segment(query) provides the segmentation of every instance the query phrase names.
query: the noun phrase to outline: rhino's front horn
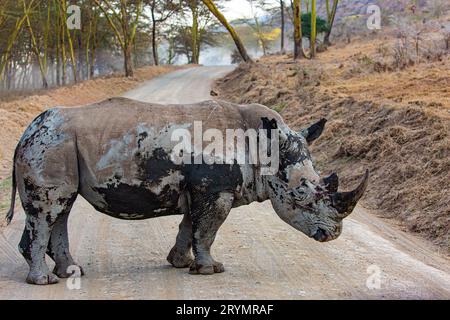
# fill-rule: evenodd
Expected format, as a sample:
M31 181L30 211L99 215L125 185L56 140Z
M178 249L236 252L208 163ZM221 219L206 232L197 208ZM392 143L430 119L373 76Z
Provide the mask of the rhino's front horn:
M353 210L357 203L364 193L368 184L369 170L366 170L364 177L362 181L357 188L352 191L346 192L336 192L331 195L333 207L341 214L341 218L348 216Z

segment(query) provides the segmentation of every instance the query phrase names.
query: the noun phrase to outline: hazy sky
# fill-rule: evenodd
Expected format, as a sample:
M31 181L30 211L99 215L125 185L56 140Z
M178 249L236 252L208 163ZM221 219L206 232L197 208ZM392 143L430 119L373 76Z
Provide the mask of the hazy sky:
M230 20L240 18L248 18L252 17L251 11L251 7L248 1L246 0L231 0L224 3L224 14L226 18ZM262 12L256 8L255 9L255 10L258 15Z

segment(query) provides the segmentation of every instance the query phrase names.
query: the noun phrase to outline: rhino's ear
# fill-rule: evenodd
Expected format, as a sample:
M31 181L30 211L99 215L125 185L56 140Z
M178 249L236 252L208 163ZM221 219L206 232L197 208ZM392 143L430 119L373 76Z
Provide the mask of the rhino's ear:
M302 130L300 132L305 138L308 144L310 144L315 140L320 137L324 129L325 125L327 121L324 117L322 119L315 123L309 127Z

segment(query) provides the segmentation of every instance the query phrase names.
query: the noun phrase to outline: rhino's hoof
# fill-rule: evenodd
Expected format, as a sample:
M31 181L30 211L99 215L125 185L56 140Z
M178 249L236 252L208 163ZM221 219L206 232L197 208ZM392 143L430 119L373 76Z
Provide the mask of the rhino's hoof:
M190 268L189 273L192 274L197 274L208 275L216 273L221 273L225 271L225 269L222 263L218 262L216 262L212 265L202 265L194 261L191 265Z
M225 271L224 265L223 264L219 262L215 262L213 266L214 268L214 272L217 273L221 273Z
M72 265L67 267L65 266L63 267L59 266L55 266L54 270L53 268L53 273L57 275L60 278L68 278L74 275L76 276L77 275L83 276L85 274L81 266L76 265Z
M41 275L35 275L30 273L27 277L26 282L30 284L43 285L51 284L55 284L59 282L59 280L57 276L52 273L49 273L45 275L39 274Z
M189 267L193 263L193 259L189 252L189 254L188 255L180 253L176 248L172 248L167 258L167 260L170 264L176 268L185 268Z

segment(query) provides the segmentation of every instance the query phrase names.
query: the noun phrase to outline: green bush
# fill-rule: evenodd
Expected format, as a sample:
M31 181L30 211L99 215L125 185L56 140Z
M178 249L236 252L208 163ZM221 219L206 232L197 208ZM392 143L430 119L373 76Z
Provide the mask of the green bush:
M308 38L310 41L311 37L311 13L309 12L307 13L303 13L301 17L302 36ZM327 21L318 16L316 18L316 26L317 34L324 33L328 31L329 27Z

